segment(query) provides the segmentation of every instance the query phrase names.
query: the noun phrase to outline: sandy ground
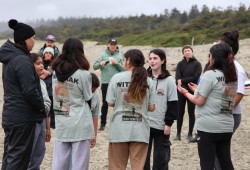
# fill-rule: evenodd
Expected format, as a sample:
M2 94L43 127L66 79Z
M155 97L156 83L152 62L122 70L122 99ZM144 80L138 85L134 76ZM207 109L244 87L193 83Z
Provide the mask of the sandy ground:
M250 104L250 90L247 90L244 98L242 102L243 110L242 121L238 129L232 139L232 158L235 170L249 170L250 164ZM169 166L171 170L199 170L199 160L196 143L189 143L186 139L188 131L188 119L187 114L185 114L181 141L175 141L173 140L176 134L176 123L173 124L171 132L171 140L172 144L171 149L171 159ZM90 170L108 170L108 134L109 124L105 130L106 131L98 132L97 143L95 148L91 149ZM250 39L240 41L240 49L237 57L239 61L247 71L250 71L250 54L249 49L250 43ZM178 61L182 60L181 47L177 48L161 48L166 51L167 57L167 66L174 77L175 73L173 71ZM85 55L86 55L92 65L95 60L101 52L101 51L105 49L105 45L98 45L94 42L84 42ZM43 162L41 166L41 170L50 170L52 166L52 161L54 138L54 130L52 130L52 138L50 142L46 144L46 154ZM201 62L203 67L207 61L209 50L212 44L195 46L194 47L194 56ZM146 58L150 50L154 49L154 47L148 46L128 46L124 47L120 45L120 50L124 53L129 49L136 48L141 49ZM3 149L4 133L2 127L0 130L0 165L2 160ZM37 42L32 52L37 52L44 42ZM3 96L2 81L0 81L0 103L3 104ZM96 75L100 75L100 71L95 71ZM62 45L57 43L57 46L61 49ZM0 41L1 46L5 41ZM127 170L131 169L129 164ZM111 108L108 112L112 112ZM1 63L0 67L2 67Z

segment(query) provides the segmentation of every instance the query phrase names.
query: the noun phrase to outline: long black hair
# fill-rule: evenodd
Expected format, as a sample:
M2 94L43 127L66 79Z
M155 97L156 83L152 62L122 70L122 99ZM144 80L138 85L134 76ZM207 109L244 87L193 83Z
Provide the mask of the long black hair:
M149 86L147 82L147 72L145 68L144 69L145 59L143 54L140 50L136 49L134 49L127 51L124 55L125 59L130 61L131 66L133 66L131 81L129 85L127 95L129 100L130 99L131 99L130 102L134 102L142 104L146 95L147 91L147 89Z
M75 38L69 38L64 42L63 46L61 55L60 55L53 61L52 65L52 69L57 71L59 72L68 73L72 71L72 69L76 67L80 69L89 70L90 66L89 62L88 61L85 56L84 51L83 44L79 39Z
M233 55L231 47L228 44L224 43L220 43L215 45L210 48L210 58L211 56L213 60L213 64L208 68L213 70L216 69L220 70L224 73L225 81L226 83L235 82L237 81L237 75L235 66L233 60Z

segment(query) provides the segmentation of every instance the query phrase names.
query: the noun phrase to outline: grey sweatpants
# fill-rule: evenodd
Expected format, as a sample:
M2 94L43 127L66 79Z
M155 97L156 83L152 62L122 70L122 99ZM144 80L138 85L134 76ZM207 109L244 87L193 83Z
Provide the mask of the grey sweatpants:
M55 141L54 146L53 157L52 166L52 170L70 170L68 169L77 170L87 170L89 169L90 149L90 140L79 141L75 142L60 142L56 140Z
M29 165L28 170L39 170L40 168L40 166L44 158L45 153L46 149L45 144L45 135L46 131L45 122L45 118L42 123L36 123L35 135L34 138L32 154L31 156Z

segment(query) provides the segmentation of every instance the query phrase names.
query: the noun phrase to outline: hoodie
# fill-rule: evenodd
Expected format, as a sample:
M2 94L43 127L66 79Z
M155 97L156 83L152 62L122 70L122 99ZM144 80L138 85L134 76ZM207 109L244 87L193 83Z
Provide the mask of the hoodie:
M45 116L44 108L44 104L42 96L39 78L36 72L33 64L29 57L29 52L25 49L15 44L8 40L0 48L0 62L3 63L2 76L4 92L4 100L2 118L2 124L3 128L12 128L24 125L28 123L38 123L42 121Z
M151 69L148 69L148 75L153 81L154 86L156 94L156 103L155 110L149 114L150 118L150 127L155 129L164 130L164 126L166 125L168 126L172 126L177 117L178 111L178 106L177 104L178 100L176 86L174 78L170 75L170 73L166 70L157 78L153 77Z

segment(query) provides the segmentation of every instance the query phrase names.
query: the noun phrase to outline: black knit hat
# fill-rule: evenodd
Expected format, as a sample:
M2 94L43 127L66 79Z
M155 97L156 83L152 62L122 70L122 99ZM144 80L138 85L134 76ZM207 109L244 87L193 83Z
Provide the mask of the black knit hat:
M30 26L26 24L22 23L20 23L16 20L14 19L10 19L12 20L9 20L8 24L10 28L14 30L14 42L16 43L24 41L35 35L35 33L34 29Z

